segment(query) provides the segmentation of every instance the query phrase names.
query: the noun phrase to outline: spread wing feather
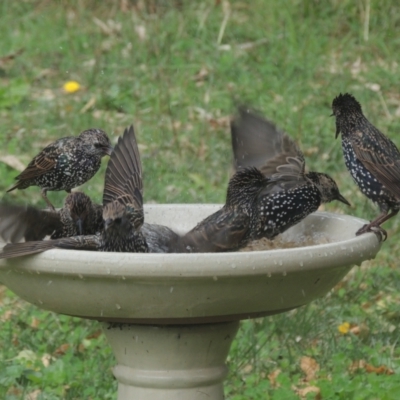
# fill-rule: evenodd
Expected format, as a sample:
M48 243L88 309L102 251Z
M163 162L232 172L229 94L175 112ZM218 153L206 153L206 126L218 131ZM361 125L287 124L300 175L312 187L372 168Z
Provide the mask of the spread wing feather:
M238 115L231 123L231 133L234 158L234 166L236 170L242 167L253 166L259 168L265 176L269 176L275 173L278 166L285 164L288 157L295 157L304 162L304 156L294 141L287 134L280 130L271 122L265 118L259 113L245 106L238 107Z
M105 182L105 186L103 194L103 206L117 199L125 204L132 203L132 200L142 207L143 202L142 198L143 194L142 168L139 151L137 144L133 126L125 130L123 136L119 138L118 143L110 157L106 172Z

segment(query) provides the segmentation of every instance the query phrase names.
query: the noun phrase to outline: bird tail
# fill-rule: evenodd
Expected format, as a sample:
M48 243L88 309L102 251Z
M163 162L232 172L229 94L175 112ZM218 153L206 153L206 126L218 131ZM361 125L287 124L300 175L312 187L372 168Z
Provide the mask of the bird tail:
M17 181L13 186L6 191L6 192L10 192L16 189L22 188L21 187L22 181Z

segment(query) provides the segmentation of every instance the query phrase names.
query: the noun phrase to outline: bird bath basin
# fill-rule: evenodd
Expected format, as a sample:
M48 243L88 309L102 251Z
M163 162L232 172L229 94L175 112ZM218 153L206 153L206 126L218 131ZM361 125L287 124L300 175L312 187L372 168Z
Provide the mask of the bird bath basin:
M118 362L113 372L118 381L118 399L157 400L220 400L224 398L222 382L227 373L225 361L241 319L254 318L284 312L303 305L327 293L355 265L375 257L381 246L377 238L373 233L357 236L353 235L366 221L345 215L317 212L286 232L283 237L293 240L305 234L315 234L326 238L330 243L304 247L251 252L195 254L152 254L106 253L60 250L53 250L34 256L4 260L0 264L0 280L22 298L41 308L64 314L103 321L104 330ZM184 232L220 207L216 205L146 205L145 210L145 222L163 224Z

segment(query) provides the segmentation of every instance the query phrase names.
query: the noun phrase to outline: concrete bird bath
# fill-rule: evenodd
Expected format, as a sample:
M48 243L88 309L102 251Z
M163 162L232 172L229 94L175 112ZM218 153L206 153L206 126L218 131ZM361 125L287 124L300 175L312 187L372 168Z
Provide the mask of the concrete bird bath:
M366 222L350 216L317 212L285 233L284 237L291 239L307 234L323 235L330 243L296 248L265 251L210 254L148 254L104 253L58 250L52 250L36 256L4 260L0 264L0 280L22 298L41 308L64 314L103 321L103 328L118 361L113 373L118 381L118 399L157 400L220 400L224 398L222 383L227 373L225 361L241 319L254 318L284 312L303 305L327 293L355 265L375 257L381 245L373 233L356 237L354 233ZM187 230L220 207L215 205L146 205L144 218L150 223L166 224L180 231Z

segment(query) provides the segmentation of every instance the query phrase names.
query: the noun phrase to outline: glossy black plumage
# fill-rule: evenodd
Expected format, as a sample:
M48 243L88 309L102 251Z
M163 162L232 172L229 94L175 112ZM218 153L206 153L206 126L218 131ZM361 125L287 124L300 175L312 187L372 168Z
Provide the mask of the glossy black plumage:
M368 120L364 115L360 103L350 93L338 95L333 101L332 106L333 114L336 119L336 137L341 133L342 141L342 148L346 166L354 180L364 195L379 205L381 213L378 217L358 231L357 235L370 231L381 232L386 239L387 233L379 226L384 222L398 213L400 209L400 153L395 144L374 126Z
M104 224L104 230L98 235L73 236L73 237L44 241L29 242L6 245L0 254L0 258L9 258L38 253L49 249L56 248L87 250L125 252L148 252L148 247L141 230L144 221L143 210L143 198L142 171L139 152L133 128L132 126L125 130L122 138L120 137L111 156L107 167L103 197L103 209L102 216Z
M110 141L106 133L99 129L90 129L80 133L78 137L68 137L62 138L48 145L36 156L32 160L24 171L15 178L17 181L7 192L17 189L25 189L31 186L39 186L41 189L42 196L50 208L54 211L54 207L46 196L47 191L57 191L64 190L70 193L72 189L84 183L94 176L100 167L102 157L111 154L112 148Z
M231 128L235 167L237 171L229 183L226 204L221 210L204 220L184 236L184 244L193 251L205 252L233 250L246 245L248 241L263 238L272 239L300 221L313 212L323 203L338 200L349 205L346 199L341 195L335 182L329 175L315 172L306 173L304 156L292 139L259 114L245 107L240 107L239 116L232 121Z
M16 206L5 204L0 204L0 236L4 241L14 243L18 242L24 239L25 241L42 240L45 236L49 236L53 239L84 234L94 234L102 230L103 221L102 218L102 207L93 203L89 197L81 192L72 192L66 198L63 207L58 211L41 210L31 206Z

